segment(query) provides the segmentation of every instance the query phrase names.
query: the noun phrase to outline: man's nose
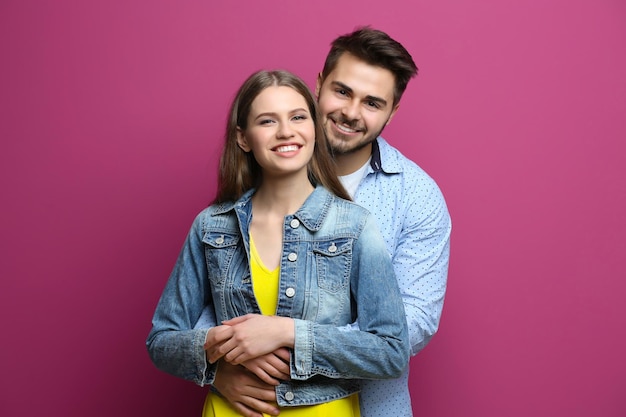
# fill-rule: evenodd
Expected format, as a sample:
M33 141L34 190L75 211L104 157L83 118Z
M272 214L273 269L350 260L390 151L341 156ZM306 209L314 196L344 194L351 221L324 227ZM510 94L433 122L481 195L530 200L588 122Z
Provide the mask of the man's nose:
M361 115L359 102L356 100L350 100L342 109L342 113L347 120L351 121L355 120L359 120Z

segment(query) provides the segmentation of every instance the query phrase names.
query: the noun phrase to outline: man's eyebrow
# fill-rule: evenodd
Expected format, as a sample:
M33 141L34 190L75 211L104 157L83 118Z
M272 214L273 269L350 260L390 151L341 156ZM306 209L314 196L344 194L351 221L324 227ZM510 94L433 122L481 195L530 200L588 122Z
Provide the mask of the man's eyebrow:
M354 91L350 88L350 87L346 85L341 82L337 81L334 81L331 83L338 87L351 93Z
M379 103L380 106L383 107L387 106L388 102L384 99L376 96L369 95L364 98L368 101L373 101ZM353 89L339 81L333 81L332 84L350 93L353 93Z

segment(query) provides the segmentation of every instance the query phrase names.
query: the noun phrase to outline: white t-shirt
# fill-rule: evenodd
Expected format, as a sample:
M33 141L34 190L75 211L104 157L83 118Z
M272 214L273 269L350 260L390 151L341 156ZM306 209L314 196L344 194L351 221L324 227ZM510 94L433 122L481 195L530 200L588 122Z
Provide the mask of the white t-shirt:
M354 172L350 174L342 176L338 176L340 181L350 196L354 198L355 193L358 186L365 175L367 167L370 163L371 158L369 158L364 165Z

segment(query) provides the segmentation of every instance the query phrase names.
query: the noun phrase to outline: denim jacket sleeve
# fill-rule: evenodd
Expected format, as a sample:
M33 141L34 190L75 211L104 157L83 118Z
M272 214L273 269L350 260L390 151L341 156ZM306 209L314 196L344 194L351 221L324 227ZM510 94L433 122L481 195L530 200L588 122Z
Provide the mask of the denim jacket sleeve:
M210 315L210 310L203 311L204 306L212 304L211 294L206 276L207 270L202 241L202 213L194 222L155 310L152 322L152 328L148 336L146 344L151 359L158 369L178 377L192 381L201 386L212 383L215 375L216 366L208 363L204 349L204 345L208 329L199 329L194 326L201 314ZM214 323L215 319L207 318Z
M355 241L353 249L350 282L351 300L355 304L356 320L359 330L296 319L295 324L295 344L291 367L291 379L303 380L318 375L334 378L383 379L399 377L408 364L409 354L409 342L407 325L401 296L394 274L390 256L386 249L385 244L372 216L367 214L361 234Z

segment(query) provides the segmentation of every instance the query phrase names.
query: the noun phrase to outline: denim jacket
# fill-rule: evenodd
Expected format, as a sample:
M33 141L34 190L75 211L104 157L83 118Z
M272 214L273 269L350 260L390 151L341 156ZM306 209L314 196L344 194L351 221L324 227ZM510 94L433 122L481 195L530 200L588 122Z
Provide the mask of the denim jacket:
M407 366L409 357L408 331L402 302L389 255L374 219L364 208L335 196L319 185L297 212L284 218L278 302L276 315L294 318L295 342L290 361L291 380L283 382L275 388L279 406L311 405L342 398L359 390L359 379L397 378ZM261 313L253 292L249 263L249 227L252 215L251 198L255 190L250 190L237 202L211 205L196 217L155 311L147 345L152 360L159 369L201 385L213 383L217 365L208 363L203 347L208 329L193 328L205 307L214 315L210 321L214 323L251 313ZM349 328L352 322L358 323L359 332Z

